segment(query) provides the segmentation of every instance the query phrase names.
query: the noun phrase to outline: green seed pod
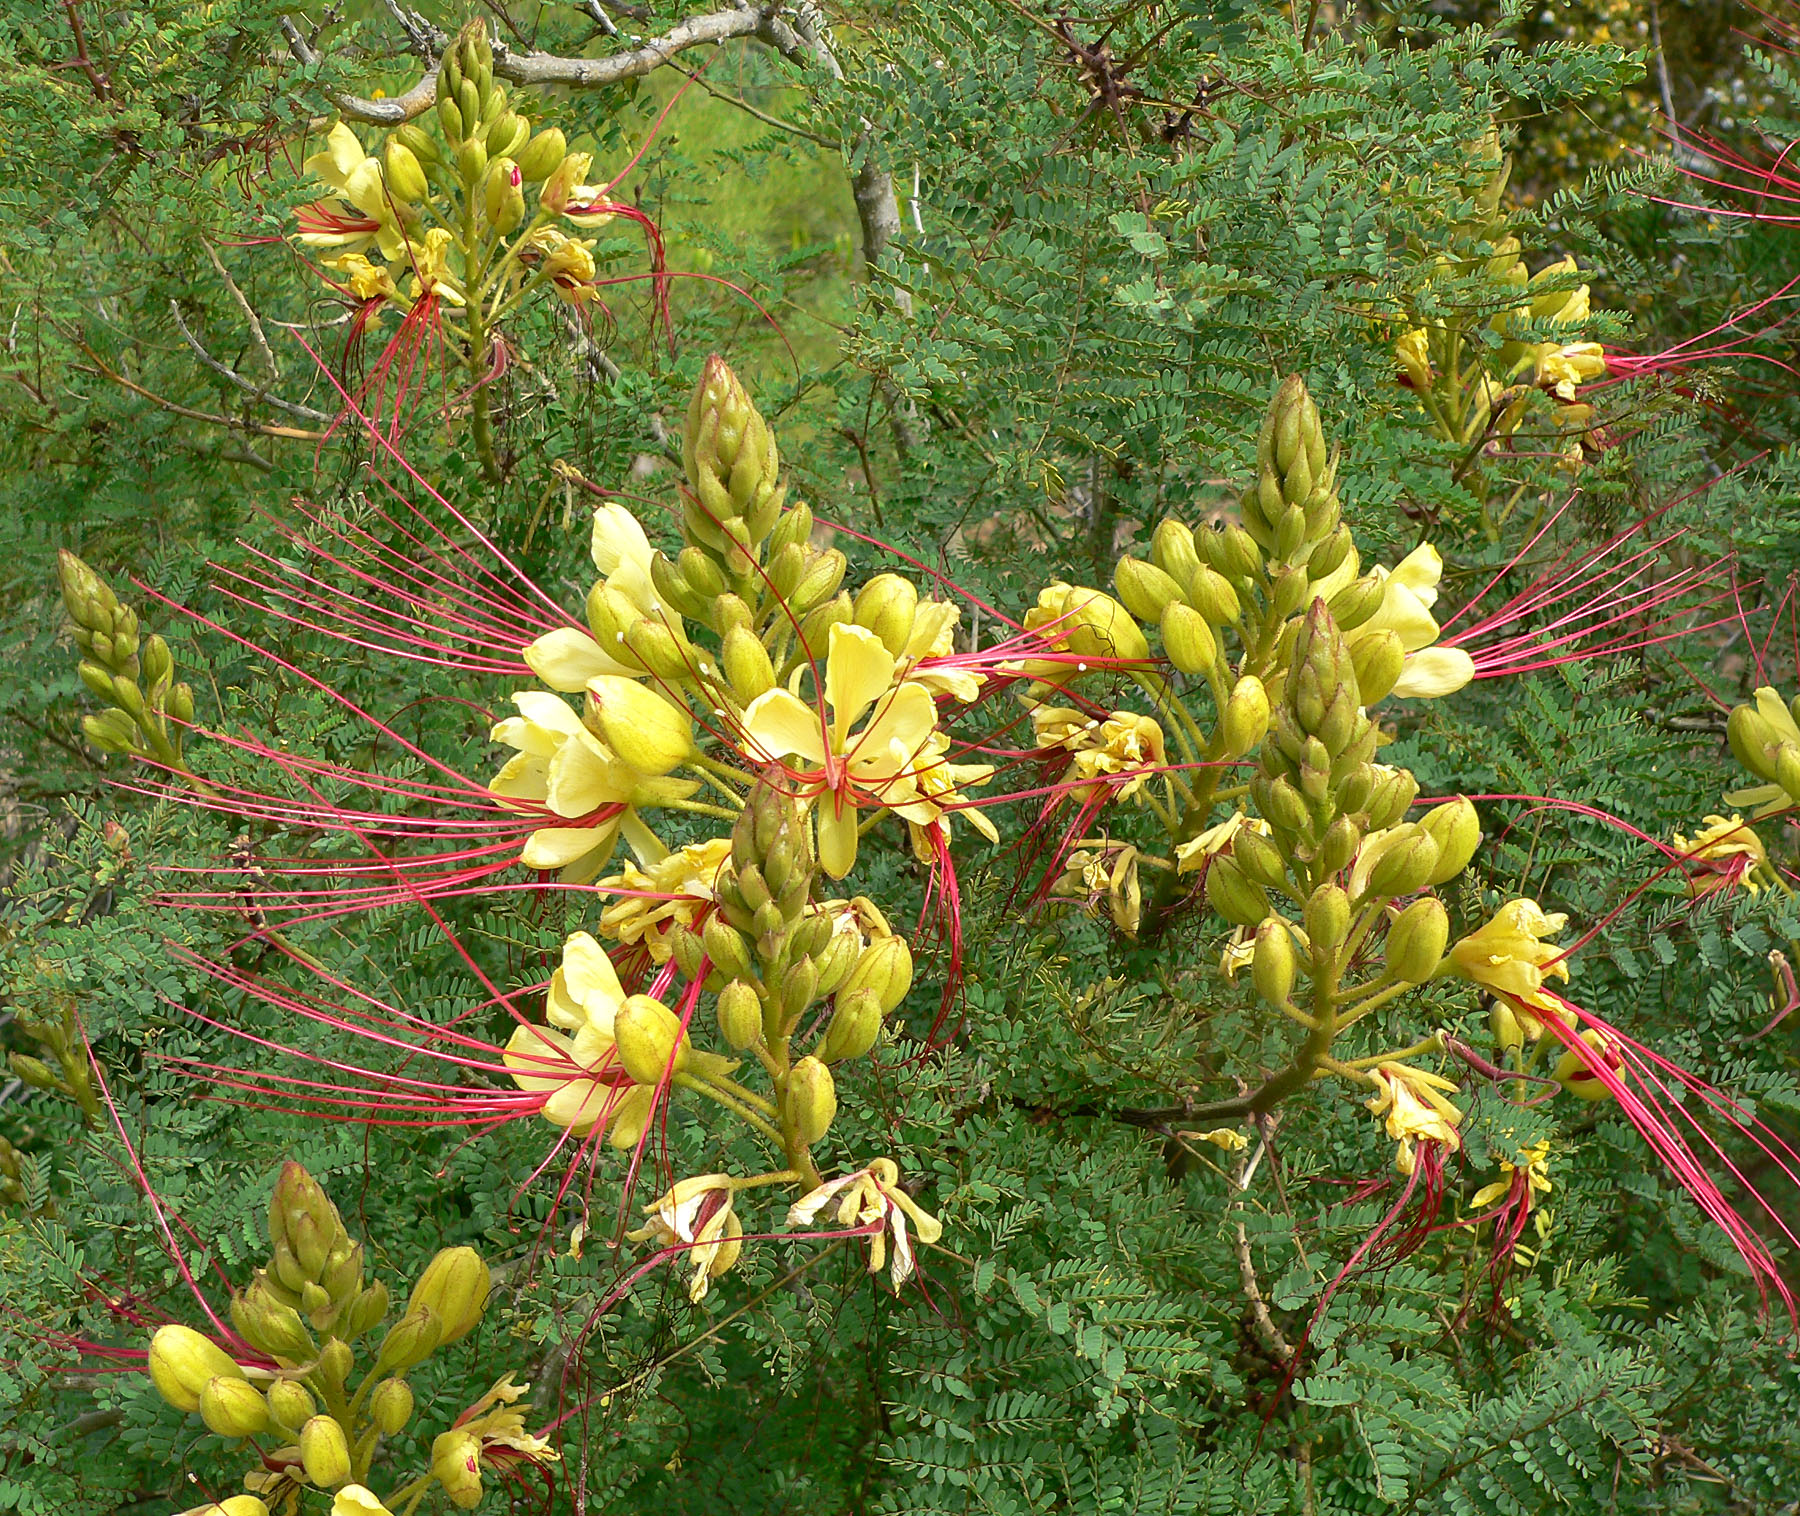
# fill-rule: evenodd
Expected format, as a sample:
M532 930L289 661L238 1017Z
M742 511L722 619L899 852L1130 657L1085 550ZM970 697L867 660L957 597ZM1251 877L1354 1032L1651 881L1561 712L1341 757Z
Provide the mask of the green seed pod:
M882 1009L874 991L866 988L838 996L831 1019L817 1050L818 1057L828 1065L864 1055L872 1048L879 1035L883 1017Z
M1152 563L1127 556L1119 559L1114 572L1114 581L1120 600L1134 617L1146 623L1157 623L1170 604L1183 602L1183 586L1174 578Z
M762 1001L752 986L741 979L735 979L718 993L717 1014L721 1033L728 1046L735 1051L744 1050L760 1040L763 1030L763 1010Z
M632 995L615 1015L614 1036L620 1064L638 1085L657 1086L670 1074L685 1067L687 1051L679 1018L660 1002L644 995Z
M1332 953L1340 946L1348 935L1350 923L1350 901L1344 889L1334 882L1328 881L1316 888L1304 907L1304 921L1308 937L1317 953Z
M1423 983L1430 979L1442 961L1448 941L1449 919L1443 903L1434 897L1426 897L1411 903L1389 926L1386 945L1386 960L1389 971L1396 979L1410 983Z
M325 1489L333 1489L349 1481L353 1470L348 1441L342 1426L333 1417L321 1415L309 1419L300 1431L298 1444L302 1468L308 1482Z
M1256 932L1252 954L1252 980L1257 993L1270 1004L1279 1007L1287 1004L1291 998L1297 971L1296 957L1291 936L1286 923L1279 916L1271 916L1261 923Z
M219 1376L206 1381L199 1394L199 1409L202 1419L211 1431L228 1438L243 1438L257 1435L267 1430L270 1424L269 1408L261 1393L240 1376Z
M1173 600L1166 606L1161 616L1160 629L1165 649L1172 664L1182 673L1192 675L1203 674L1213 667L1217 657L1217 643L1211 628L1203 617L1183 600Z
M1240 866L1229 857L1214 858L1206 872L1206 894L1209 903L1218 914L1233 925L1256 928L1269 913L1269 901L1264 889L1249 879Z
M811 1146L824 1136L836 1114L837 1100L834 1081L828 1067L816 1057L808 1056L798 1061L788 1073L784 1099L787 1116L803 1145Z

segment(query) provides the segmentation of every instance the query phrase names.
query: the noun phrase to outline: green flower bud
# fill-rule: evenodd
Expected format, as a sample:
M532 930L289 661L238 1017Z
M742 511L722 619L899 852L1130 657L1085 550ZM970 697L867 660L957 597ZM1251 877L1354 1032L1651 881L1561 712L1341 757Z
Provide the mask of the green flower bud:
M447 142L454 148L460 145L464 137L464 126L460 109L453 88L450 93L445 92L446 74L440 70L439 81L439 96L437 107L441 127Z
M1208 623L1215 627L1237 623L1241 614L1241 602L1235 589L1223 575L1208 567L1202 566L1190 581L1187 599Z
M442 1324L429 1309L413 1306L385 1335L377 1352L376 1367L378 1371L407 1371L424 1361L441 1342ZM335 1340L329 1346L343 1346L345 1359L349 1357L348 1346Z
M873 989L865 988L838 995L831 1019L818 1048L818 1056L824 1063L831 1064L861 1056L870 1050L879 1036L884 1012Z
M1320 841L1316 865L1317 874L1322 875L1336 874L1351 862L1362 840L1362 831L1350 816L1340 815L1327 829Z
M692 715L643 683L625 676L601 675L589 680L587 688L590 710L605 742L622 761L641 774L652 776L666 774L694 754Z
M873 990L883 1016L892 1012L904 999L911 987L913 978L912 956L905 940L898 936L888 936L874 940L864 949L838 989L840 998L863 989Z
M1381 608L1386 594L1386 584L1380 575L1370 574L1353 581L1336 592L1330 599L1327 607L1334 622L1342 633L1348 633L1362 626Z
M468 135L457 148L456 163L458 174L465 191L472 191L482 180L488 165L487 153L484 145L478 137Z
M491 1288L491 1275L487 1266L473 1247L459 1246L439 1251L421 1274L409 1297L408 1316L421 1310L429 1312L438 1326L437 1345L446 1345L461 1339L480 1323Z
M834 548L821 551L808 548L804 567L790 597L790 607L797 612L803 612L827 600L837 592L847 569L847 560L842 552Z
M1403 670L1406 655L1402 639L1395 631L1385 629L1361 635L1351 644L1350 651L1358 689L1364 703L1372 706L1387 696L1398 681Z
M354 1366L354 1356L347 1342L338 1338L332 1338L325 1343L318 1358L318 1376L326 1386L341 1390L345 1385Z
M833 625L851 622L853 618L853 604L847 592L841 592L835 597L806 613L801 619L798 641L801 648L824 649L829 646L829 632Z
M1152 536L1151 561L1179 586L1189 585L1201 564L1195 532L1183 523L1171 518L1167 518L1157 526ZM1203 528L1204 536L1217 539L1218 533Z
M42 1090L60 1092L63 1083L43 1060L31 1055L20 1053L11 1053L8 1058L9 1065L15 1075L28 1085Z
M1354 546L1353 537L1347 524L1341 523L1313 547L1306 561L1306 569L1310 579L1317 581L1324 579L1337 570L1348 558Z
M691 402L683 440L683 461L689 484L702 505L719 526L736 517L744 521L750 546L758 545L776 523L785 492L779 481L779 457L775 439L751 399L722 357L709 356Z
M1217 657L1217 643L1211 628L1203 617L1183 600L1173 600L1166 606L1161 616L1160 627L1163 643L1172 664L1184 674L1203 674L1213 667Z
M1220 728L1225 758L1240 759L1257 747L1267 733L1270 715L1270 704L1262 681L1254 675L1245 675L1236 684L1221 716Z
M434 138L419 125L408 122L394 129L393 137L409 150L422 165L441 162L441 156ZM443 82L440 75L440 87Z
M1412 903L1392 922L1387 933L1386 958L1388 968L1395 978L1410 983L1423 983L1430 979L1443 959L1448 940L1449 918L1443 903L1434 897L1426 897Z
M1229 857L1218 857L1213 859L1206 871L1206 894L1209 903L1218 914L1233 925L1256 928L1269 913L1269 901L1264 888L1249 879L1241 867Z
M270 1416L277 1426L294 1432L315 1414L316 1407L312 1396L302 1384L295 1380L281 1379L271 1384L265 1396Z
M817 1058L809 1056L796 1062L787 1077L784 1104L788 1119L803 1145L810 1146L824 1136L836 1114L837 1102L834 1082L829 1068Z
M1271 838L1246 826L1239 829L1233 837L1229 855L1251 881L1267 889L1279 890L1285 886L1287 879L1286 863L1280 850Z
M751 984L735 978L718 993L717 1013L721 1034L732 1050L743 1050L758 1042L764 1031L762 1001Z
M424 199L429 189L423 166L417 156L396 134L389 137L384 149L384 182L395 198L402 203L414 203Z
M1496 1047L1503 1053L1515 1052L1524 1045L1524 1034L1517 1016L1511 1006L1502 1000L1497 999L1490 1003L1489 1014L1490 1027Z
M1257 929L1252 956L1252 980L1257 993L1272 1005L1281 1006L1287 1004L1292 994L1297 970L1296 957L1292 939L1286 923L1280 917L1272 916L1263 921Z
M153 635L145 639L140 657L142 674L145 683L153 686L162 683L173 671L173 658L166 640L159 635Z
M1426 882L1434 886L1444 884L1461 872L1472 858L1482 838L1476 807L1467 797L1460 796L1425 813L1420 822L1421 829L1438 845L1439 860Z
M243 1378L241 1369L222 1349L193 1329L177 1324L168 1324L158 1329L152 1338L147 1357L147 1369L154 1385L166 1401L182 1411L191 1412L199 1409L201 1391L209 1381L218 1378Z
M386 1286L378 1280L363 1289L344 1311L337 1327L339 1336L352 1339L370 1330L384 1319L389 1306L389 1296Z
M917 613L918 595L915 586L903 576L885 572L871 580L857 593L854 603L854 617L856 624L874 632L889 653L897 657L903 654L909 643Z
M1367 806L1371 829L1385 830L1397 824L1410 808L1417 794L1417 782L1409 770L1383 767L1376 771L1377 775Z
M123 753L132 751L137 746L137 732L135 724L123 711L110 710L84 717L82 723L83 732L88 741L96 748L104 752Z
M679 1019L663 1003L643 995L632 995L615 1015L614 1034L619 1063L638 1085L658 1086L668 1075L685 1067L688 1052Z
M1304 834L1310 829L1310 817L1303 798L1287 778L1270 779L1262 774L1252 781L1252 796L1259 810L1276 830L1289 834Z
M369 1405L370 1419L383 1435L392 1436L402 1430L412 1416L414 1408L414 1395L406 1381L398 1378L390 1378L380 1382L372 1393Z
M566 140L559 128L549 127L535 134L516 155L520 170L526 181L539 182L548 179L563 160L566 152Z
M308 1482L325 1489L332 1489L349 1481L352 1470L350 1451L344 1428L333 1417L321 1415L310 1418L301 1429L298 1440L302 1468Z
M1418 825L1403 823L1381 836L1372 838L1365 845L1365 857L1359 858L1352 874L1353 881L1360 881L1359 898L1405 896L1424 888L1438 864L1440 855L1437 842Z
M805 562L804 550L798 545L790 543L771 553L764 570L768 592L777 603L790 603L799 581Z
M1728 742L1734 757L1743 767L1762 780L1772 782L1775 778L1774 754L1780 739L1774 727L1752 703L1733 708L1727 723Z
M841 990L862 954L857 937L849 932L835 932L828 929L825 940L821 946L812 956L819 973L818 992L821 996L832 995Z
M313 1340L298 1312L276 1298L259 1276L244 1293L232 1297L230 1308L231 1319L238 1334L255 1349L280 1361L298 1363L310 1360L316 1351Z
M675 626L640 618L624 632L626 654L619 661L639 666L659 680L671 684L683 683L693 678L701 661L691 645Z
M1114 572L1114 581L1120 600L1134 617L1146 623L1157 623L1169 605L1183 601L1183 587L1177 580L1152 563L1127 556L1119 559Z
M84 659L78 666L77 672L83 683L96 697L110 705L117 704L114 677L98 664Z
M500 156L494 158L487 167L483 183L484 208L488 222L502 237L514 230L524 218L523 175L517 164L511 158Z
M1781 742L1775 751L1774 780L1789 797L1800 800L1800 748L1791 742Z
M775 675L767 651L759 639L747 627L735 626L722 639L720 660L725 677L733 696L740 704L747 705L759 695L774 687Z
M1341 886L1330 880L1316 888L1304 906L1304 922L1308 938L1316 953L1333 953L1348 936L1351 915L1349 897Z
M240 1376L220 1376L208 1380L199 1393L199 1412L209 1429L223 1437L236 1438L255 1436L267 1430L270 1424L269 1409L261 1393Z
M1307 603L1311 588L1311 578L1306 567L1289 563L1274 572L1269 597L1269 614L1276 619L1284 619L1292 615Z
M488 127L486 141L490 156L513 158L526 146L531 134L530 124L526 119L510 111L505 111ZM519 169L520 182L524 178L522 165Z

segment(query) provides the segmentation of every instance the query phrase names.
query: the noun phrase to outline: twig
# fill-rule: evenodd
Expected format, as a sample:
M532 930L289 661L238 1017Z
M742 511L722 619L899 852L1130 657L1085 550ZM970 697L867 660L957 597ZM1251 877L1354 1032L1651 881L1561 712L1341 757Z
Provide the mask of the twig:
M202 243L209 258L229 292L245 316L254 341L272 379L281 378L279 367L262 326L261 320L223 264L211 242L203 238Z
M180 405L148 390L107 365L87 343L77 342L78 346L102 376L171 413L235 430L294 440L320 442L326 440L326 433L251 421L211 413Z
M171 298L169 304L173 320L186 343L203 364L257 401L299 418L328 424L334 419L330 415L268 393L266 386L255 384L212 355L203 345L184 320L177 301Z
M1295 1352L1275 1323L1260 1290L1246 1230L1241 1219L1234 1218L1235 1254L1238 1262L1241 1284L1250 1308L1252 1327L1259 1341L1285 1372L1291 1367ZM1243 1176L1248 1164L1240 1164L1236 1184L1241 1196L1233 1202L1233 1211L1241 1211L1244 1204L1241 1193L1247 1182Z

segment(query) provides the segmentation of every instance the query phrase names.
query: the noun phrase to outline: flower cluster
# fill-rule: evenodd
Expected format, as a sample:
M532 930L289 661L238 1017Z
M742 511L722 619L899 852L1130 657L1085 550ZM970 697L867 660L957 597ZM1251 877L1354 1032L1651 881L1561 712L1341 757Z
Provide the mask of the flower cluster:
M389 1509L366 1488L386 1440L398 1436L413 1418L416 1403L407 1377L434 1352L468 1335L482 1320L490 1289L489 1270L472 1248L449 1248L438 1253L416 1281L403 1312L373 1347L363 1373L357 1375L357 1345L389 1316L389 1294L381 1281L365 1282L363 1245L349 1238L337 1209L302 1166L289 1161L280 1172L267 1215L271 1260L231 1302L229 1332L221 1325L216 1337L173 1323L160 1327L150 1341L146 1369L159 1394L176 1409L198 1414L209 1430L227 1441L266 1440L244 1483L248 1492L198 1510L228 1516L267 1516L271 1508L293 1511L304 1490L336 1491L336 1515L375 1516ZM525 1391L507 1377L435 1440L430 1470L401 1485L389 1499L410 1513L435 1483L459 1509L480 1503L482 1466L554 1462L558 1456L546 1440L525 1432L524 1409L512 1407Z

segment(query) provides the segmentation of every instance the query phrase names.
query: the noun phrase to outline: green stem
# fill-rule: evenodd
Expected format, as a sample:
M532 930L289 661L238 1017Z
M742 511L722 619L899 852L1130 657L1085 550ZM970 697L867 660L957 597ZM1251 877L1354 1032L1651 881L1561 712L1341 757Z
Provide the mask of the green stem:
M712 1100L730 1110L776 1144L785 1149L787 1145L782 1132L766 1121L762 1115L715 1086L692 1075L683 1072L674 1074L674 1083Z

